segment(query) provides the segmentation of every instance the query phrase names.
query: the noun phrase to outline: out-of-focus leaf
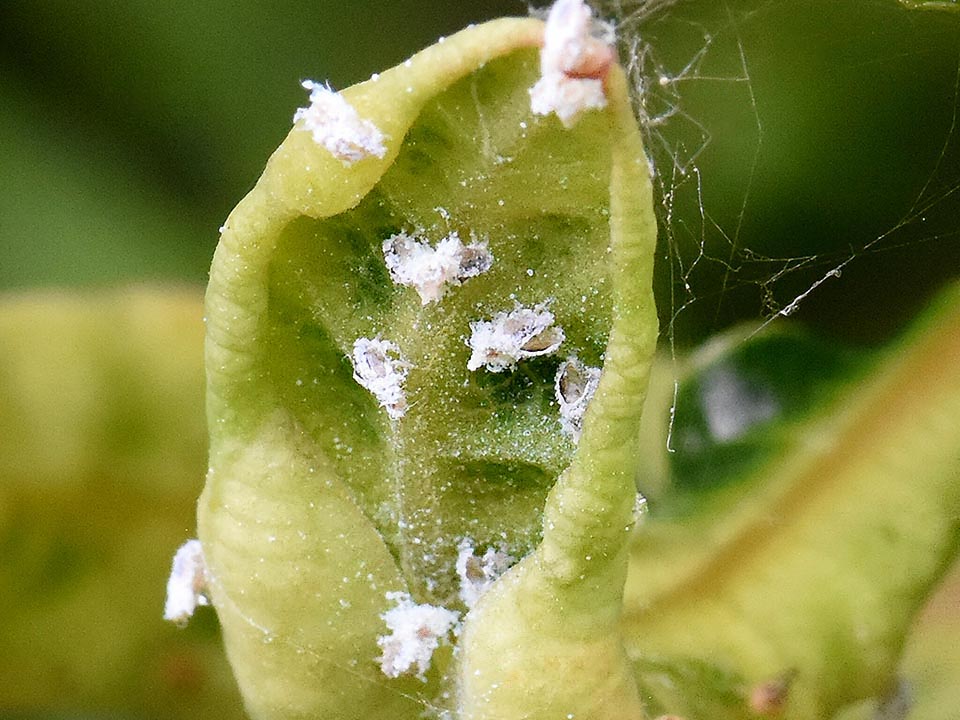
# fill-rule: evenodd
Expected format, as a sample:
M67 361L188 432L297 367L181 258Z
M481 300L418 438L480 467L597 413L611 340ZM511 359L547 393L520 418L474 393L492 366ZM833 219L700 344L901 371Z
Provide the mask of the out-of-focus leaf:
M953 720L960 705L960 615L957 610L960 599L960 564L955 564L914 624L906 644L899 669L898 682L893 687L893 693L886 697L870 698L843 709L832 720ZM905 710L906 714L896 714L895 709Z
M50 111L0 79L0 146L4 147L0 176L4 185L0 198L0 288L23 287L35 284L103 284L137 280L202 280L208 250L199 242L203 237L215 237L214 228L204 228L181 201L169 195L150 178L139 175L133 163L105 137L92 133L66 133L45 115Z
M203 613L185 634L162 622L163 592L170 565L170 551L189 534L194 500L205 466L205 432L202 407L202 312L199 291L139 289L85 294L25 292L0 298L0 553L0 712L120 713L130 717L241 718L239 698L219 646L219 635L212 613Z
M960 290L953 288L906 335L878 358L838 350L794 336L775 334L714 347L684 382L679 396L669 488L661 492L636 536L627 593L627 633L640 680L657 708L682 715L733 718L749 717L749 696L768 683L788 680L783 718L819 718L861 698L884 695L893 683L911 620L957 550L960 484Z
M929 603L913 628L905 650L900 670L913 699L913 708L909 716L910 720L952 720L960 707L960 565L955 565L938 592Z

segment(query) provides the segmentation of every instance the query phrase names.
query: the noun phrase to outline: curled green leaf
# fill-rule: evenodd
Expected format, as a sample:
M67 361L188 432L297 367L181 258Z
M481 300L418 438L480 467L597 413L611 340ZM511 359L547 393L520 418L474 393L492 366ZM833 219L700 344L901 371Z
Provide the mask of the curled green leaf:
M507 19L468 29L339 95L311 82L311 101L251 192L226 221L207 292L207 371L212 460L198 515L207 588L223 625L227 649L251 713L258 718L417 718L425 710L468 718L573 714L579 718L641 717L640 704L617 627L636 494L632 477L639 415L657 331L651 283L655 230L648 170L624 77L581 3L565 1L549 21ZM582 692L589 686L610 688L611 693ZM602 365L598 384L585 381Z

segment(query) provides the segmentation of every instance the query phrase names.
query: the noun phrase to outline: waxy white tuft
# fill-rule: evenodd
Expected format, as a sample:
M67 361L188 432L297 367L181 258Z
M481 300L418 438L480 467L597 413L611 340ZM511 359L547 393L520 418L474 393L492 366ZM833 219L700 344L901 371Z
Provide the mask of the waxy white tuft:
M519 307L509 313L499 312L489 321L475 321L470 323L471 336L467 343L472 350L467 369L474 371L482 367L494 373L515 368L517 362L522 359L552 354L558 349L565 337L562 328L552 326L556 318L543 303L532 308Z
M468 609L473 607L476 602L480 597L493 583L499 577L514 564L515 558L504 551L490 547L480 556L475 555L475 548L471 539L465 538L458 547L458 557L456 563L456 569L460 582L459 596Z
M293 118L294 122L302 121L304 128L312 133L313 140L327 149L346 166L370 156L383 157L386 153L383 134L371 121L361 118L356 111L340 94L321 84L308 80L301 85L310 92L310 106L296 110Z
M491 268L494 258L484 243L480 242L464 245L454 230L433 247L427 242L403 232L392 235L381 244L386 264L394 283L415 288L423 305L439 301L450 285L458 286L465 280L483 273Z
M377 643L383 653L377 659L384 674L393 678L408 674L412 674L424 681L433 653L459 621L459 613L438 606L414 603L410 595L403 592L391 592L386 595L388 600L395 602L396 606L386 611L381 616L391 634L377 637Z
M541 51L541 78L530 91L532 112L539 115L556 114L566 128L572 127L583 111L606 107L606 98L603 83L606 74L615 58L608 29L593 22L591 9L581 0L557 0L551 9L546 23L543 47ZM604 30L605 37L597 37L594 33L595 27Z
M402 358L399 348L395 343L378 338L359 338L354 343L351 359L354 369L353 378L376 397L381 407L385 408L390 418L395 420L403 417L407 408L407 403L403 385L411 365Z
M185 542L174 555L171 573L167 585L167 591L163 619L183 625L191 618L197 606L205 606L210 603L206 595L206 569L200 540L192 539Z
M601 373L601 369L585 365L575 356L571 356L561 364L555 377L555 396L559 406L561 430L575 442L578 442L582 429L582 421L588 406L598 387Z

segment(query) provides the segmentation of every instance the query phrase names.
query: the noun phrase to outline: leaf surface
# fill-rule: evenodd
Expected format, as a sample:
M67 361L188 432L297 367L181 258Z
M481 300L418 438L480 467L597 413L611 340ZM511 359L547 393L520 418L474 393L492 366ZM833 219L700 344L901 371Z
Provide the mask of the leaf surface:
M299 123L269 162L261 181L228 219L214 263L207 298L207 368L212 464L198 514L214 602L224 625L227 647L251 712L257 717L412 717L460 702L463 717L487 716L485 691L471 686L452 698L457 673L471 673L471 656L486 664L503 625L474 623L456 665L442 646L424 683L412 677L386 678L377 664L389 593L408 592L416 602L464 611L456 565L463 544L522 558L538 547L537 560L514 572L547 590L562 576L572 607L559 614L543 608L553 634L568 617L584 626L571 648L570 678L594 655L590 632L595 629L637 714L636 691L615 632L635 493L632 481L636 429L657 329L650 282L655 231L646 162L620 70L614 67L606 79L607 110L585 113L573 127L531 114L529 89L537 81L542 22L504 19L466 30L341 95L385 136L385 155L342 164ZM494 257L490 269L452 284L435 304L391 278L383 246L404 234L435 246L454 234L465 243L483 244ZM549 312L564 339L555 353L539 334L524 344L528 356L500 372L473 361L475 325L519 311ZM553 390L560 362L574 354L585 364L605 368L578 446L562 432ZM390 342L402 367L404 400L383 401L362 385L355 355L357 343ZM534 664L511 685L508 703L519 697L553 713ZM548 645L515 613L507 621L520 630L517 658L539 656ZM585 602L601 586L603 603ZM524 598L505 590L508 605Z

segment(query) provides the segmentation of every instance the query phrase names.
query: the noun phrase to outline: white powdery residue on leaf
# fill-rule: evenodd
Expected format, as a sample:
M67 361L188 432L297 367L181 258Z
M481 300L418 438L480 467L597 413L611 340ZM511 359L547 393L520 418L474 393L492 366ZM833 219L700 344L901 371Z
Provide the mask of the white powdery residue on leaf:
M559 406L561 430L575 442L579 441L582 429L582 423L585 412L598 387L601 373L600 368L585 365L575 356L571 356L561 364L555 377L555 396Z
M356 381L375 396L381 407L385 408L390 418L395 420L403 417L407 408L407 402L403 385L411 365L402 358L399 347L392 342L376 338L370 339L361 337L354 342L351 359L354 370L353 376Z
M164 619L182 625L186 624L198 606L205 606L210 603L206 595L206 568L200 540L192 539L184 543L174 555L171 573L167 583L167 591L164 612Z
M415 288L423 305L439 301L449 285L460 285L464 280L482 274L491 268L494 258L484 242L473 242L464 246L457 232L453 230L434 247L427 242L403 232L392 235L383 242L382 247L386 264L394 283Z
M459 613L429 604L416 604L407 592L391 592L386 594L387 599L396 604L381 615L390 633L377 637L377 643L381 650L381 656L376 659L384 674L393 678L412 673L423 681L434 652L459 621Z
M499 312L489 321L475 321L470 323L471 335L467 344L473 350L467 366L470 371L484 367L493 373L515 368L517 361L527 358L552 354L558 349L565 337L562 328L552 326L556 318L543 303L532 308L518 307L510 313Z
M594 22L590 8L581 0L557 0L550 10L544 33L544 45L541 51L541 78L530 91L532 112L539 115L556 114L565 127L571 128L582 111L604 108L606 103L603 81L615 57L611 46L612 34L608 27Z
M383 134L371 121L361 118L356 111L340 94L321 84L308 80L301 85L310 92L310 107L298 109L293 117L294 122L303 121L304 128L311 132L314 141L328 150L346 166L372 155L382 159L386 153Z
M492 584L499 577L514 564L515 558L504 551L490 547L480 556L475 555L475 548L471 539L465 538L459 543L456 569L460 582L459 597L468 608L472 608L478 599Z

